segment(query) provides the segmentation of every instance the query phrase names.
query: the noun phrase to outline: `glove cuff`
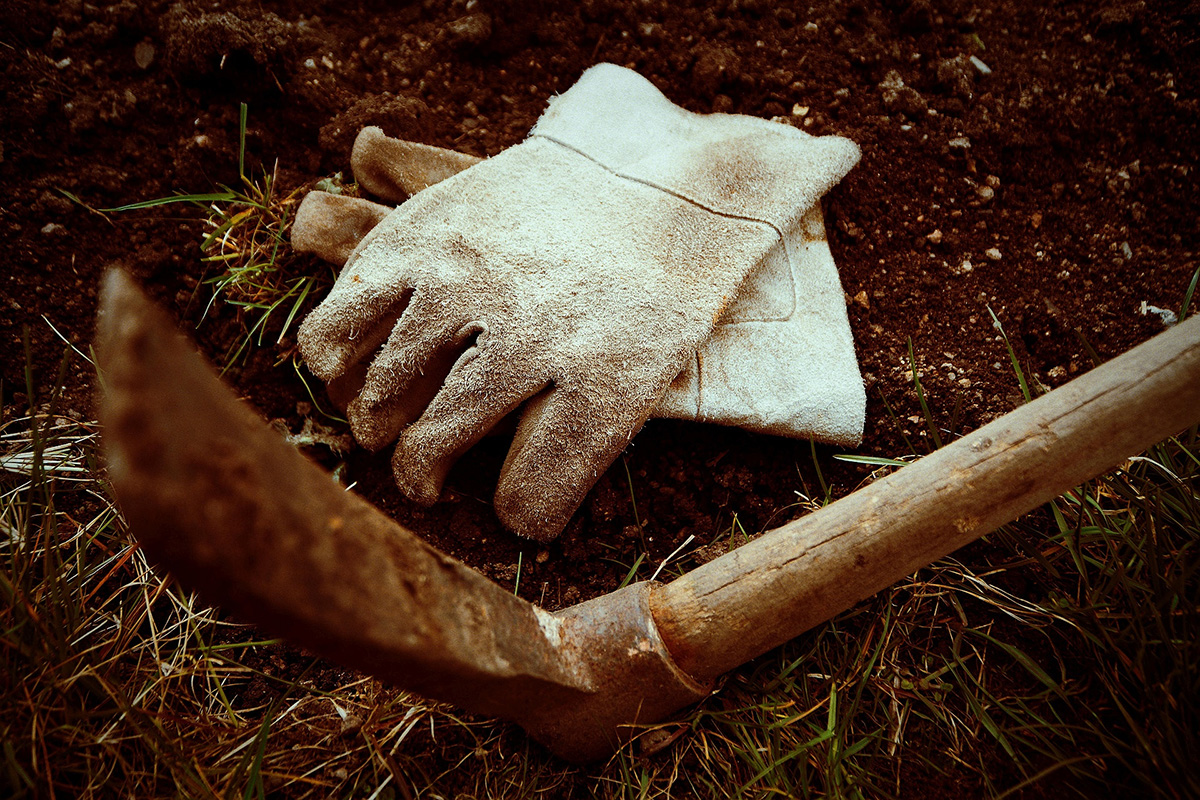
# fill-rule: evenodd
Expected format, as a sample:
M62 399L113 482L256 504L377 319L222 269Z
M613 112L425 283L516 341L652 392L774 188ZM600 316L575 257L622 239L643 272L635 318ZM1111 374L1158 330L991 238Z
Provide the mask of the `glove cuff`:
M621 176L652 185L721 214L767 222L782 233L791 229L809 209L859 161L860 151L854 142L839 136L814 137L793 127L743 115L691 113L670 102L656 87L635 72L612 64L601 64L588 69L570 90L554 98L530 134L567 146Z

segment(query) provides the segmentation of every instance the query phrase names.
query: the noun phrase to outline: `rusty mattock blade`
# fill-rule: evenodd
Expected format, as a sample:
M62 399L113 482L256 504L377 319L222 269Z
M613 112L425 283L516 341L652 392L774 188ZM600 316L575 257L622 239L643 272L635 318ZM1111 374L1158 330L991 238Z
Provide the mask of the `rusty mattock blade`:
M100 406L109 475L123 513L150 557L207 600L323 656L433 698L452 702L468 710L515 720L558 755L575 761L604 757L632 734L632 722L650 722L707 694L673 665L648 609L654 585L641 583L554 615L525 602L431 546L338 484L279 437L246 405L238 401L171 323L124 274L114 270L106 277L102 294L97 346L103 391Z

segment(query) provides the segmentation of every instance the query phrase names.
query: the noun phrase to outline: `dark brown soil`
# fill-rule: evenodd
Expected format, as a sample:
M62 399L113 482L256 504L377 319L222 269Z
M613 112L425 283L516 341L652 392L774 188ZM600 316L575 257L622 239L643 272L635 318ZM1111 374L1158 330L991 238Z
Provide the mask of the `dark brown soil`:
M808 132L844 134L862 145L863 161L824 201L831 244L840 269L870 401L864 453L895 456L930 448L911 379L908 339L938 425L952 434L977 427L1018 404L1019 387L989 308L997 315L1032 381L1053 388L1092 365L1083 339L1103 358L1116 355L1164 328L1141 304L1178 310L1197 263L1197 2L1114 3L933 0L821 0L799 6L768 0L547 3L492 0L461 2L119 2L9 0L0 6L0 184L0 227L5 239L0 354L5 405L26 405L22 330L27 328L39 394L52 382L65 345L46 322L82 348L91 340L98 278L112 264L126 268L190 328L209 300L198 250L203 212L186 206L99 216L71 200L101 208L237 181L238 105L248 103L247 166L276 165L285 190L349 168L349 144L362 124L380 124L390 134L486 156L520 141L551 94L568 88L588 65L606 60L635 68L685 108L787 118ZM693 547L726 542L738 526L752 535L801 513L801 496L845 495L865 477L865 468L832 460L836 449L688 423L654 421L600 481L562 538L548 548L519 542L498 527L488 503L505 445L488 441L462 460L438 506L420 510L400 500L391 483L386 454L351 453L346 480L395 517L507 586L520 579L520 594L554 609L614 588L644 552L642 578L691 535ZM287 341L252 353L227 378L268 418L284 417L298 430L305 390L290 366L272 366L292 345ZM235 309L218 303L195 333L205 353L217 358L242 331ZM77 357L68 370L65 408L87 415L94 382L89 365ZM287 256L289 270L314 270L314 261ZM677 556L678 567L693 565L702 554Z

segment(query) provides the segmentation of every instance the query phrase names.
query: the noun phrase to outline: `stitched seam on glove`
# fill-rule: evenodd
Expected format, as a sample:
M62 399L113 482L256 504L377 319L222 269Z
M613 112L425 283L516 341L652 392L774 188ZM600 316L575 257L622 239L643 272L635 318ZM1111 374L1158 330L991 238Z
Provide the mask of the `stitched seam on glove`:
M588 69L573 87L553 99L531 132L531 136L553 137L611 167L673 184L677 193L705 198L705 203L762 219L772 219L777 230L786 231L801 219L822 194L857 163L860 153L855 143L837 136L815 137L789 126L741 115L695 114L672 103L650 81L630 70L611 64L600 64Z
M756 216L731 213L719 210L701 201L678 192L651 180L632 175L611 167L580 149L555 137L544 134L533 134L530 139L538 138L560 146L590 161L616 177L656 189L705 211L724 218L763 224L773 229L781 241L784 234L773 221Z

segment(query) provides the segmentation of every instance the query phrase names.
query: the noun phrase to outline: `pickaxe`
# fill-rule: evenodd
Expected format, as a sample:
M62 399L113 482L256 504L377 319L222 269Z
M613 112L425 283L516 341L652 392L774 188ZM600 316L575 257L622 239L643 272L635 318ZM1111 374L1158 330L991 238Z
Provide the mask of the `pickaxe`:
M470 711L514 720L557 755L576 762L604 757L645 726L705 697L718 676L798 635L918 569L1200 420L1200 320L1190 319L1127 353L837 502L764 535L666 584L642 582L553 614L524 601L431 546L340 486L270 429L252 409L237 400L167 318L123 274L113 271L105 280L98 330L104 432L110 477L127 520L149 555L208 600L330 659Z

